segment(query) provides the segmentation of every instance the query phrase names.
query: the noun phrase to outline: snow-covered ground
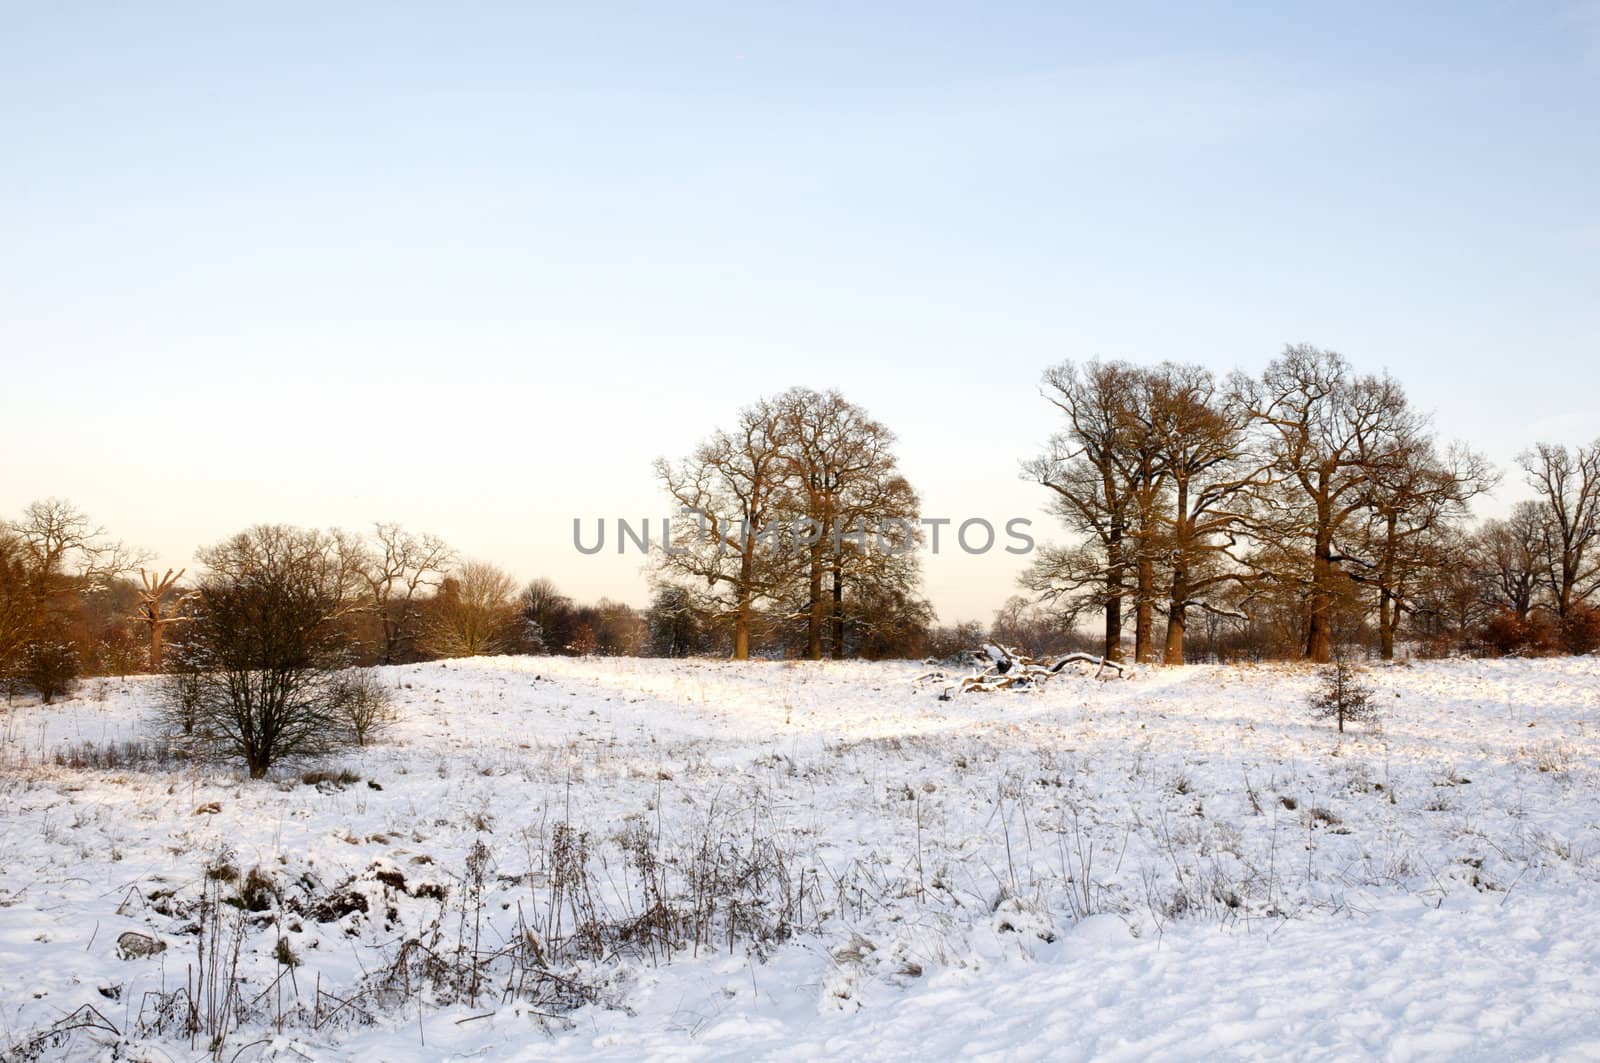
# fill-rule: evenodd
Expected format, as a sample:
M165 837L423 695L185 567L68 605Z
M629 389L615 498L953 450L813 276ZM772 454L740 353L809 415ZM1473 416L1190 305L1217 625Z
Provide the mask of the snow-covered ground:
M1146 669L1125 682L1066 676L1039 693L939 697L918 665L502 658L388 669L402 717L380 744L315 765L350 775L307 784L301 764L255 784L214 768L83 770L53 763L60 750L147 737L155 688L148 679L86 683L75 701L0 714L0 1052L38 1059L196 1059L208 1046L176 1022L207 946L233 976L243 1009L218 1058L294 1060L863 1058L1118 1059L1229 1057L1432 1059L1600 1058L1600 661L1441 662L1373 669L1384 721L1341 736L1303 707L1313 673L1289 668ZM483 957L481 985L461 981L463 956ZM206 909L202 894L247 902Z

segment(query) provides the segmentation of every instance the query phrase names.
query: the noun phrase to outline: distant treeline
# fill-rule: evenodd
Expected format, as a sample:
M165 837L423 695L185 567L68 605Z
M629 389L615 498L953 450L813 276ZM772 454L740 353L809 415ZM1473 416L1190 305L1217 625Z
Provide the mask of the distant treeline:
M642 656L731 655L736 620L707 607L684 588L661 582L644 610L611 599L577 602L544 577L522 586L495 564L462 559L437 536L413 533L395 524L378 524L370 534L262 525L197 552L203 567L198 573L147 571L148 557L113 540L73 503L51 498L29 505L18 519L0 523L0 681L9 696L30 688L48 699L68 690L79 676L125 674L181 668L192 630L231 592L267 569L300 577L309 598L347 666L411 663L445 658L503 654ZM924 618L898 630L853 606L842 624L842 656L920 656L939 634ZM800 656L806 651L805 620L756 608L745 619L768 656Z
M364 534L263 525L198 552L200 572L146 572L147 557L118 543L69 501L41 500L0 526L0 684L53 697L80 675L162 670L166 648L181 659L187 629L259 569L303 575L344 662L358 666L499 653L835 658L947 657L988 638L1037 654L1085 649L1147 661L1330 659L1343 653L1587 654L1600 646L1600 615L1590 603L1600 587L1600 442L1575 448L1541 442L1517 460L1533 496L1501 519L1474 523L1470 507L1501 475L1463 444L1443 445L1391 376L1357 372L1340 354L1294 345L1256 377L1185 364L1065 363L1044 373L1042 391L1059 425L1045 452L1021 463L1022 475L1043 487L1068 539L1040 547L991 624L939 625L922 591L918 551L883 549L851 533L856 528L903 527L913 547L923 536L920 498L899 469L892 432L837 392L798 388L752 403L681 461L658 460L655 473L682 511L673 554L657 553L650 605L574 601L547 578L521 586L495 564L463 559L441 539L385 523Z

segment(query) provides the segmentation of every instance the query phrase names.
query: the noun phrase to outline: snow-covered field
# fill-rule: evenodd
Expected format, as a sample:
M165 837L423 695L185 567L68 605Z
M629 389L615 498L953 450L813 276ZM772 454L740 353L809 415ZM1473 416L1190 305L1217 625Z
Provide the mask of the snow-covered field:
M1383 725L1339 736L1303 708L1313 674L1290 668L1149 669L1124 682L1065 677L1042 692L938 698L919 665L500 658L389 669L402 717L380 744L314 765L347 777L306 783L299 764L262 783L188 766L83 770L54 763L60 751L145 737L154 688L148 680L88 682L71 703L9 709L0 726L0 1058L204 1059L207 1038L182 1032L185 986L207 1013L197 969L217 958L237 989L221 1060L890 1058L1126 1059L1202 1057L1576 1059L1600 1056L1600 661L1444 662L1374 669Z

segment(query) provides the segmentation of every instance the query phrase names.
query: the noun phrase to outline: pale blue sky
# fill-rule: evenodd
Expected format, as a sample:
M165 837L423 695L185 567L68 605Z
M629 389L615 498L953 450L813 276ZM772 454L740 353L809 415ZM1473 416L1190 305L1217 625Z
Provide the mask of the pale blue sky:
M0 5L0 510L45 494L68 495L120 534L182 565L195 547L260 519L350 526L394 518L579 595L645 599L638 557L580 557L569 546L572 516L665 514L649 460L681 452L751 397L793 385L838 386L900 432L902 458L932 513L948 517L1036 515L1041 498L1015 472L1054 427L1035 385L1045 364L1098 355L1258 368L1287 341L1312 341L1399 376L1448 437L1467 437L1503 466L1535 437L1574 441L1600 434L1600 7L1593 3L1401 4L921 4L364 5ZM1010 593L1017 559L944 554L927 562L928 588L944 616L985 616Z

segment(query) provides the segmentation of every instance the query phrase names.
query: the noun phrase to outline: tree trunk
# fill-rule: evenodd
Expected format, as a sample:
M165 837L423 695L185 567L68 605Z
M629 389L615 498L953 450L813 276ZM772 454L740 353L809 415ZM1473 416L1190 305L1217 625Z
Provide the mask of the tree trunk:
M158 673L162 672L163 654L163 624L159 619L152 622L150 636L150 658L152 671Z
M1174 565L1171 594L1167 612L1167 623L1163 662L1168 665L1184 665L1184 642L1186 627L1186 607L1188 594L1186 569L1181 561Z
M823 584L823 567L821 545L820 541L811 547L808 592L807 641L807 659L819 661L822 657L822 636L825 619L825 608L822 590Z
M1137 568L1137 597L1135 617L1135 662L1144 663L1152 659L1154 574L1153 562L1147 557L1140 556Z
M1387 661L1394 660L1395 634L1398 621L1398 607L1393 603L1391 591L1383 588L1380 592L1379 626L1380 640L1380 659Z
M1327 534L1319 530L1315 543L1313 573L1310 601L1310 613L1305 656L1314 663L1327 663L1331 661L1332 638L1331 633L1332 577L1333 571L1331 543Z
M737 597L733 659L742 661L749 659L750 643L750 624L752 609L752 585L754 577L754 559L755 541L748 533L749 523L747 523L745 535L741 543L743 553L741 557Z
M750 638L751 597L748 589L741 589L736 608L733 659L742 661L749 659Z
M832 622L831 657L836 660L844 658L844 625L843 588L842 563L836 560L832 573Z
M1113 531L1107 543L1107 561L1104 645L1103 655L1107 660L1122 661L1121 636L1122 627L1123 571L1124 563L1122 555L1120 533Z
M406 631L409 626L409 607L402 605L398 614L384 614L384 633L385 637L384 664L398 664L401 655L399 651L406 637Z
M1107 601L1105 612L1104 655L1108 660L1117 661L1122 660L1121 641L1121 632L1122 622L1120 597L1113 597Z
M1174 602L1169 608L1163 659L1163 663L1169 665L1183 665L1185 661L1184 641L1186 626L1185 605Z
M1393 660L1394 654L1395 635L1399 621L1399 604L1393 593L1395 582L1395 559L1398 548L1397 541L1397 514L1392 512L1387 515L1383 568L1381 573L1379 630L1380 634L1380 658L1386 661Z

